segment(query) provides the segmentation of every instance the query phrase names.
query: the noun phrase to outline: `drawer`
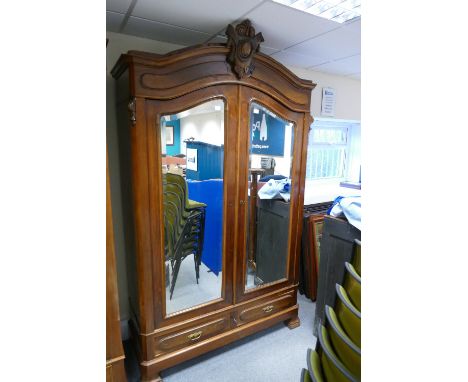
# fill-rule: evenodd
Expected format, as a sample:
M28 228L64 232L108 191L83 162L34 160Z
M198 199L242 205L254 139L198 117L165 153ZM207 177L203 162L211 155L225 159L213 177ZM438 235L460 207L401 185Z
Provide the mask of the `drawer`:
M270 299L256 302L245 306L238 309L236 316L237 325L240 325L272 315L280 311L296 304L295 296L293 290L291 292L283 295L270 297Z
M228 329L229 329L229 315L213 318L205 323L198 323L197 325L186 327L168 334L155 337L155 350L154 355L156 356L163 353L167 353L181 348L190 346L198 342L200 342L216 335Z

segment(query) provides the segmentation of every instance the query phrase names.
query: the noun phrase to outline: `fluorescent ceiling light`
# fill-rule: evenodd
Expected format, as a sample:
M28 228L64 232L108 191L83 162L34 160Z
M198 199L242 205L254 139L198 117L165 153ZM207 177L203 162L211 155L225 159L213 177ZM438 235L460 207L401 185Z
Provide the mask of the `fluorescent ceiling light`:
M340 23L343 23L361 16L361 0L273 0L273 1L299 10L324 18Z

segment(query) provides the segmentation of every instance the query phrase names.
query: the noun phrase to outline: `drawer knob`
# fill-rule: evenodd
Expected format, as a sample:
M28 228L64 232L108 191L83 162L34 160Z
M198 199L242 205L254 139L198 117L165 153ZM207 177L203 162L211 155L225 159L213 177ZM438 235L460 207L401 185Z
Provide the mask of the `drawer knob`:
M274 306L272 305L270 305L265 307L264 306L263 310L266 314L267 313L271 312L274 308Z
M201 336L202 335L202 331L197 331L199 332L195 332L189 335L188 334L188 338L192 341L198 340Z

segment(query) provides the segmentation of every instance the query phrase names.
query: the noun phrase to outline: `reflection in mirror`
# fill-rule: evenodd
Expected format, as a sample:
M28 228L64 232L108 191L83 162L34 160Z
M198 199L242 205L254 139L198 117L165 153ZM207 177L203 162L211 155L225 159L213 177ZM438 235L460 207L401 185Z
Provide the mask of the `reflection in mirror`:
M163 116L160 121L161 131L162 174L165 247L165 277L166 297L165 302L167 315L199 305L221 297L222 281L223 179L224 145L224 100L213 100L176 114Z
M280 280L287 277L288 240L289 231L291 176L294 135L293 123L287 121L279 117L266 108L253 102L250 108L250 135L248 196L249 194L247 224L246 289L252 288Z

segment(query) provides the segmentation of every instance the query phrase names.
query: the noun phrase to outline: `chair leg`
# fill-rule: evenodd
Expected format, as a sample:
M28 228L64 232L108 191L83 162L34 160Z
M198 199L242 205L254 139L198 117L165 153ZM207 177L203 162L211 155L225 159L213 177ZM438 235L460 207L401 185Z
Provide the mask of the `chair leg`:
M175 286L176 280L178 275L181 263L181 259L180 258L175 260L175 263L172 276L170 292L170 301L172 298L173 293Z
M204 240L205 217L205 211L203 211L200 221L200 229L198 247L198 251L197 249L198 255L198 266L202 265L201 264L201 260L203 252Z
M199 282L198 283L199 276L199 270L201 263L202 254L203 250L204 234L205 216L205 213L203 210L203 212L198 223L199 225L198 242L197 249L194 255L195 267L197 285Z
M197 250L194 254L194 261L196 276L196 281L198 285L199 283L199 272L198 253L198 248Z

